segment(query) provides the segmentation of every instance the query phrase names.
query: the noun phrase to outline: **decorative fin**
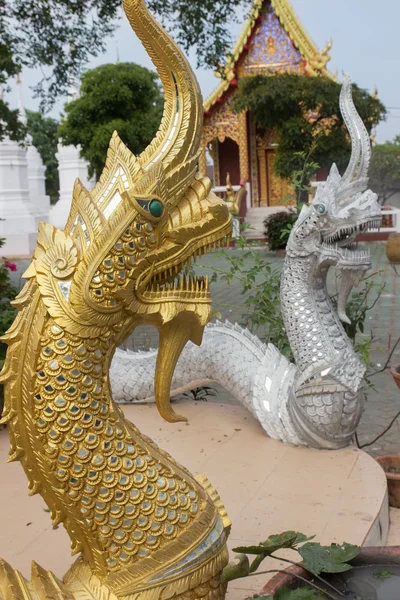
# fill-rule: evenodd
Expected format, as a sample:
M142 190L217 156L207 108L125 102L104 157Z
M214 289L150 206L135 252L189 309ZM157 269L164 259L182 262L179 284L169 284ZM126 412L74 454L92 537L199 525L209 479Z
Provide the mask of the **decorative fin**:
M344 79L340 95L340 107L342 115L351 138L351 144L352 148L350 162L342 178L341 186L363 179L367 180L367 177L371 154L370 137L363 122L358 113L355 107L352 96L352 86L350 78L347 74L344 74Z
M36 593L37 593L39 600L75 600L73 595L67 590L64 584L60 581L50 572L46 571L36 563L32 562L32 584Z
M152 142L140 155L139 160L143 168L147 169L150 164L160 161L164 163L167 172L193 158L198 153L203 119L203 106L201 92L195 76L186 58L171 37L163 30L150 13L142 0L124 0L124 9L132 27L142 42L158 72L163 86L165 100L163 117L158 133ZM182 182L186 188L194 172L193 168L186 181Z
M31 599L34 600L34 596L30 592L27 582L18 571L13 570L11 566L7 562L0 558L0 600L27 600Z
M203 474L198 474L195 478L211 498L218 511L223 523L224 528L230 528L232 523L227 514L224 504L223 504L218 492L214 486L210 482L207 477Z

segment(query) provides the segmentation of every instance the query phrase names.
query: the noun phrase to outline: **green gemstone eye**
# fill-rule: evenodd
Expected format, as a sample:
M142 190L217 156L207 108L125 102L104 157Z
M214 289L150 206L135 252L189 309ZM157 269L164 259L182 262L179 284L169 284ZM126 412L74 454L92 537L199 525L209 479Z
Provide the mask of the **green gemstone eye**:
M156 200L152 200L149 205L149 211L152 216L157 218L162 216L163 211L163 207L160 201Z
M317 210L320 214L324 214L326 212L326 208L325 205L321 204L320 204L316 206Z

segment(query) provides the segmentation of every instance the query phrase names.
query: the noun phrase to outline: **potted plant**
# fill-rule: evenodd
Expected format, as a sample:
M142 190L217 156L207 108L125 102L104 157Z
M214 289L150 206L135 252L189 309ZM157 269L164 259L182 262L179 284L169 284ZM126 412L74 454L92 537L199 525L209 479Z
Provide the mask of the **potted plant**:
M239 553L234 563L229 563L223 572L223 580L228 583L235 579L263 574L274 574L255 598L266 600L366 600L397 600L399 596L400 580L400 548L373 548L361 549L357 546L349 544L322 546L303 534L291 530L281 534L270 536L266 541L254 546L244 546L233 549ZM284 570L278 569L258 570L266 557L289 563L290 567ZM303 561L299 563L286 558L288 549L296 551ZM276 553L286 550L284 558Z
M400 233L390 233L387 240L386 248L386 252L388 260L392 263L400 263Z
M396 508L400 508L400 455L386 455L377 458L377 462L380 464L384 471L386 476L388 486L389 502L390 506ZM400 365L391 366L390 372L395 382L400 390Z

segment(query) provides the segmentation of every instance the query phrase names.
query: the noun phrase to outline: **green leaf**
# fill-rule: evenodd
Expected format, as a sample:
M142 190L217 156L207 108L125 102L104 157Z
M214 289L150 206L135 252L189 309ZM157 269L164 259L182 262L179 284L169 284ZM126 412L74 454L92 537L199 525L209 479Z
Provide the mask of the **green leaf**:
M239 560L236 562L229 562L227 566L223 570L221 578L221 582L224 583L248 576L250 571L250 567L249 560L247 556L243 554L237 557Z
M324 598L313 589L304 587L299 589L291 590L283 586L274 596L274 600L318 600Z
M241 553L250 554L263 555L267 556L278 550L285 548L295 548L298 544L306 542L314 538L316 536L308 537L301 533L291 531L287 531L280 534L272 535L258 546L245 546L234 548L233 551Z
M339 573L347 571L353 568L347 563L356 557L360 552L360 547L345 543L342 545L333 544L330 546L322 546L317 543L308 543L298 549L299 553L303 559L303 565L305 569L318 576L321 572L330 573Z

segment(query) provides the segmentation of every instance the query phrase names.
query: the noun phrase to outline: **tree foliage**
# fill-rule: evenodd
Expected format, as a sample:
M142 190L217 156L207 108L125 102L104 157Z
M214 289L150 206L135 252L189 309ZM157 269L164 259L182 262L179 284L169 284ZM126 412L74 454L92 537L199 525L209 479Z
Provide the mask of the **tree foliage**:
M46 168L46 193L50 196L51 204L57 202L59 194L59 185L58 162L56 156L58 140L57 132L59 125L58 121L52 118L46 118L41 113L27 110L27 126L28 132L32 138L32 142L40 154L43 162Z
M369 184L372 190L376 192L379 196L379 202L383 205L395 194L400 192L400 136L397 136L392 143L388 142L384 144L377 145L373 148L369 173Z
M104 166L108 146L111 135L115 129L124 142L134 154L140 153L153 138L160 123L163 103L156 73L133 63L121 63L104 65L88 71L82 76L81 96L66 105L65 109L66 115L59 128L59 134L64 144L81 145L82 155L89 163L90 176L94 172L99 176Z
M24 67L42 69L43 76L34 89L34 94L41 98L41 111L50 108L58 96L66 94L71 78L79 73L91 57L99 55L104 51L106 38L116 31L121 13L121 0L1 0L0 5L0 84L4 84ZM186 51L195 47L199 65L215 67L223 61L232 41L230 24L237 19L235 11L239 8L246 10L252 5L250 0L156 0L148 0L147 5L163 21ZM11 111L6 102L0 99L0 140L4 137L6 130L12 139L24 139L24 128L18 123L16 111Z
M314 144L313 160L321 167L328 167L335 161L339 169L347 165L350 154L350 141L340 113L339 104L340 84L325 77L308 77L291 73L284 73L265 76L259 75L242 79L237 93L231 103L235 111L250 109L254 114L258 127L262 130L276 131L279 141L275 166L276 173L286 179L290 179L294 172L300 169L304 153L308 153ZM386 110L381 102L357 86L353 84L353 99L361 118L369 131L385 116Z

